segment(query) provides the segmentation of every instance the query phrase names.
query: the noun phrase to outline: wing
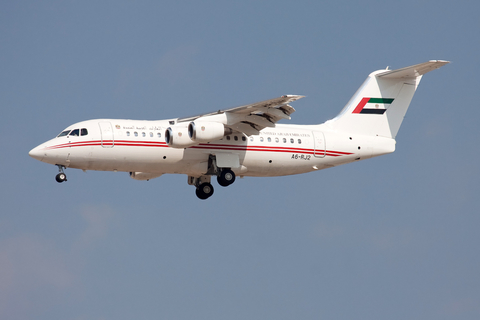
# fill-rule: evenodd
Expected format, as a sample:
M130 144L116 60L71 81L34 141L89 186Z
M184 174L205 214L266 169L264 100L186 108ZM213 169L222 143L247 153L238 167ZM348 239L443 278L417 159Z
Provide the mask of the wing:
M250 135L254 135L266 127L275 127L276 122L282 119L291 119L290 115L296 110L288 104L304 97L300 95L285 95L278 98L268 100L246 105L224 110L220 110L195 116L182 118L177 119L177 122L208 121L220 122L231 129Z

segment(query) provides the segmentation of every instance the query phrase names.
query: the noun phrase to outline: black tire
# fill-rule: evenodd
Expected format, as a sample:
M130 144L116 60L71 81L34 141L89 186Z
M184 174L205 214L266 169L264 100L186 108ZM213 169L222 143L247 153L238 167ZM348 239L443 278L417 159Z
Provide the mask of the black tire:
M232 170L228 169L223 169L217 177L218 184L224 187L226 187L230 185L234 182L236 178L235 174Z
M65 173L60 173L58 174L57 174L55 178L58 183L62 183L62 182L66 181L66 177Z
M201 185L197 187L196 192L197 197L202 200L204 200L208 198L213 195L214 191L214 190L213 186L209 183L202 183Z

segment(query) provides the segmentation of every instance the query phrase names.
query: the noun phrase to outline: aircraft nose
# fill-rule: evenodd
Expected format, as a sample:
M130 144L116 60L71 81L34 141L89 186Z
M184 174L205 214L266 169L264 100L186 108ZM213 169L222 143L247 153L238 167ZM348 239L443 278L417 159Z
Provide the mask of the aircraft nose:
M42 146L38 146L29 151L29 155L33 158L37 160L42 161L45 155L41 147Z

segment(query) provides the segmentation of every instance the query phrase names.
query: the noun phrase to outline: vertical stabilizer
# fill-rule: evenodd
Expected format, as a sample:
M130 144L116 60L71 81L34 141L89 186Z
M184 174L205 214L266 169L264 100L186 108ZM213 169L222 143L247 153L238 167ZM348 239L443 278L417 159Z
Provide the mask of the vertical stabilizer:
M327 122L331 126L336 130L349 132L359 134L395 138L415 92L423 75L428 72L441 67L450 62L439 60L431 60L431 61L396 70L381 70L371 73L337 117Z

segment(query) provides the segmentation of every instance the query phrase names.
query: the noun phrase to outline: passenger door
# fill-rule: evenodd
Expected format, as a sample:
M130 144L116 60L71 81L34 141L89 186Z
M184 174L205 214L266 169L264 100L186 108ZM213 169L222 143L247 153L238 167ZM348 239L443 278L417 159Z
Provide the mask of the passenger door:
M321 158L325 157L326 151L326 145L325 138L323 132L315 131L313 131L314 141L314 156L317 157Z
M101 133L101 143L102 147L107 148L112 148L114 145L114 139L113 128L110 122L103 121L105 122L99 122L99 125Z

